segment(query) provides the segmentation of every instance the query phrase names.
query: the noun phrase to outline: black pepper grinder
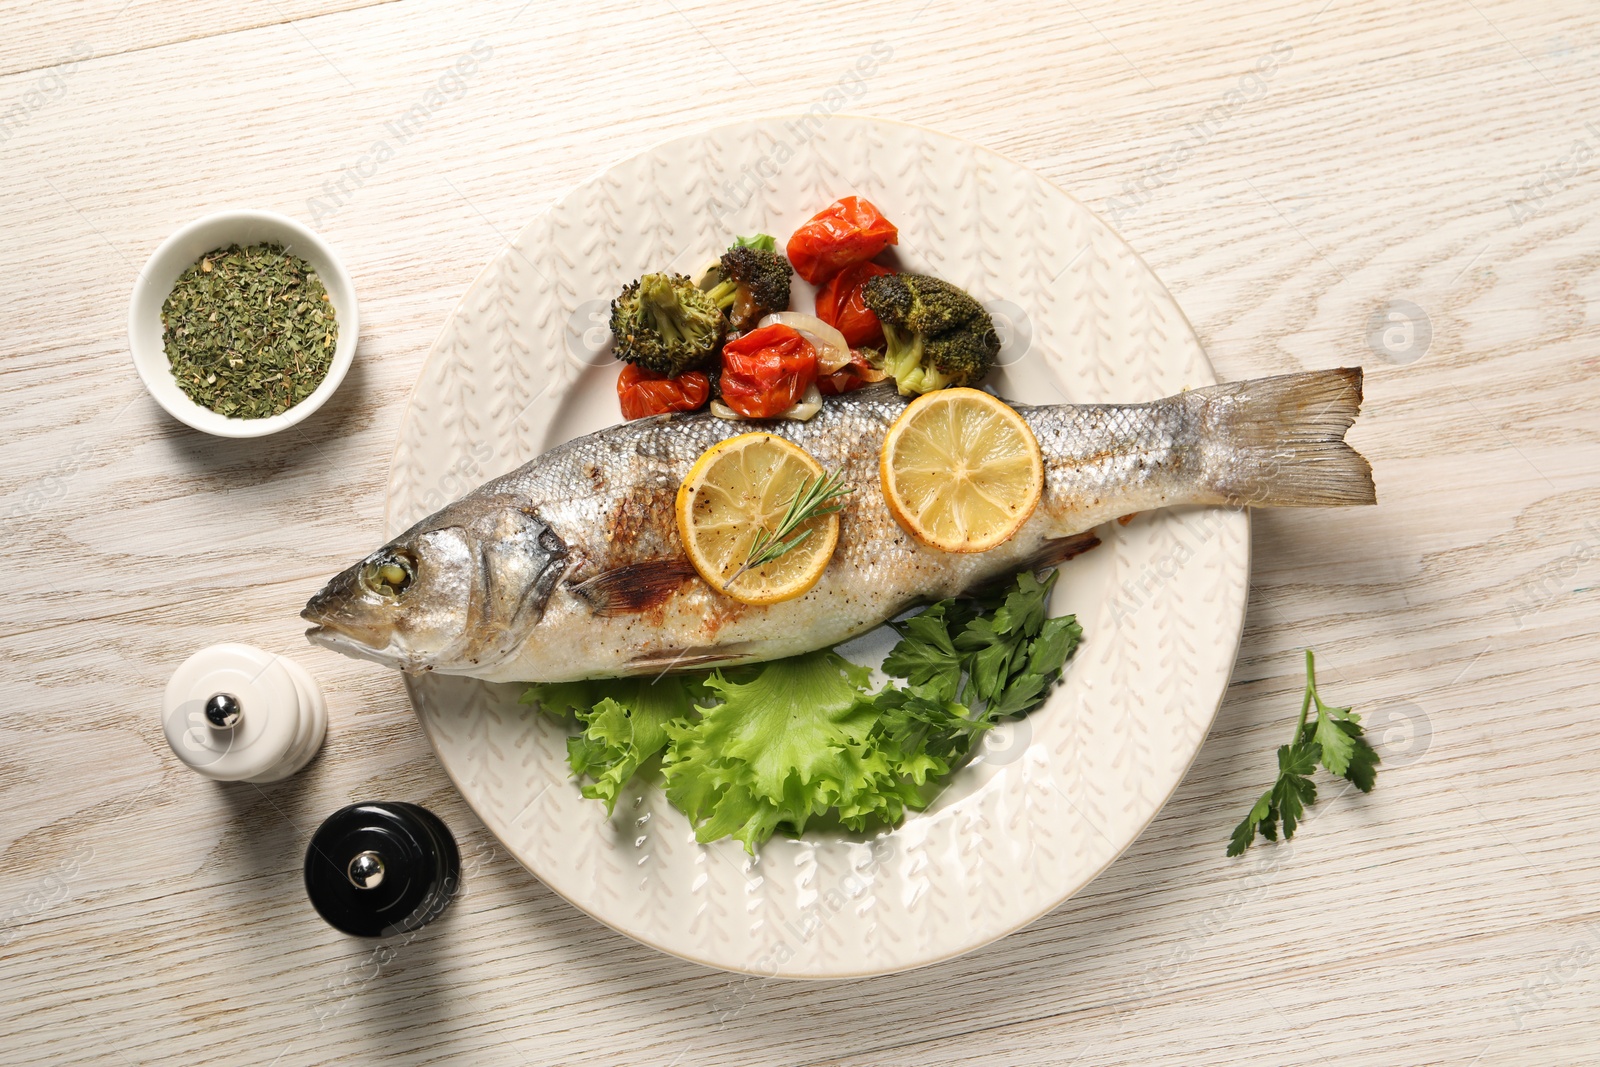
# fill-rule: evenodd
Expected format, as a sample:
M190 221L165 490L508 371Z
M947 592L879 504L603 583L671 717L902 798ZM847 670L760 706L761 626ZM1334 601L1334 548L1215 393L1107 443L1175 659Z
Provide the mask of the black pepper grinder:
M403 802L362 802L342 808L322 823L309 843L303 868L307 895L322 918L340 931L360 937L385 937L414 930L438 917L459 888L460 868L459 851L450 832L436 815L417 805Z

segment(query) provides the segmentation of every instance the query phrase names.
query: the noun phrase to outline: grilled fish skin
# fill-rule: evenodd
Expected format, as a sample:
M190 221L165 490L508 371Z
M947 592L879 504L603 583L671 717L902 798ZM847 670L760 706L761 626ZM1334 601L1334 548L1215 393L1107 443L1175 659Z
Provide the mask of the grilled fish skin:
M1336 506L1376 503L1370 467L1343 439L1361 404L1360 368L1303 373L1200 388L1145 405L1015 406L1038 438L1045 464L1045 488L1038 508L1014 538L985 554L950 554L922 546L897 526L882 497L877 465L884 433L908 402L885 385L831 398L810 422L736 423L702 413L662 416L610 427L555 448L437 512L331 580L302 612L311 642L411 672L433 671L499 681L563 681L775 659L837 644L884 622L914 604L951 596L1025 567L1055 562L1093 544L1093 528L1115 517L1171 505ZM754 430L780 435L809 451L826 470L842 467L853 493L844 499L838 547L818 585L799 598L769 606L749 606L715 592L696 575L683 550L673 509L678 486L697 457L718 441Z

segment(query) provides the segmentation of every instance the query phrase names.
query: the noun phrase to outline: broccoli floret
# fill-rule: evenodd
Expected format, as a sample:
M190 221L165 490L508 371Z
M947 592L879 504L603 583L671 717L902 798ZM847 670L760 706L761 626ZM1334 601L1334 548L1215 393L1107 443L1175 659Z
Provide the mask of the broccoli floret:
M883 325L886 347L880 366L894 378L902 395L926 393L938 388L976 384L989 372L1001 346L990 315L977 300L959 288L941 280L918 274L877 275L866 282L862 299Z
M776 241L768 235L758 235L751 238L739 237L702 281L709 297L728 314L732 328L742 332L753 328L764 315L789 309L792 268L786 258L776 251Z
M672 377L704 364L718 354L727 326L718 306L685 275L647 274L628 286L613 300L610 320L617 358Z

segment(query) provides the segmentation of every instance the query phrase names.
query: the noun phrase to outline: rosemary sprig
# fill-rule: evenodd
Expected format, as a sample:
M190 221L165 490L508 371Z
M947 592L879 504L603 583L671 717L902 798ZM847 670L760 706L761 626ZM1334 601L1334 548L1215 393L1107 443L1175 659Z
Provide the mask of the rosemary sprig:
M854 492L854 487L844 487L844 473L842 467L832 473L803 481L790 501L774 532L764 527L758 530L743 565L722 584L727 587L749 570L773 562L803 543L813 530L797 530L814 519L839 512L843 507L842 498Z

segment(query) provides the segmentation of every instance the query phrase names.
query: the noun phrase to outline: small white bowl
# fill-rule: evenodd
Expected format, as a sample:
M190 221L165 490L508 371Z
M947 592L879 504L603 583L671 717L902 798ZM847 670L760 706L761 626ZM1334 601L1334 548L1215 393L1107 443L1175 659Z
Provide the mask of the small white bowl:
M297 424L321 407L340 385L352 363L358 337L358 315L353 283L336 254L316 233L292 218L270 211L232 209L207 215L174 232L152 254L133 287L129 319L129 342L135 366L148 391L167 412L190 427L215 435L236 438L262 437ZM225 416L192 401L177 385L165 352L161 311L175 281L204 254L229 245L245 246L271 242L306 260L317 273L334 308L339 333L328 374L308 397L279 415L250 419Z

